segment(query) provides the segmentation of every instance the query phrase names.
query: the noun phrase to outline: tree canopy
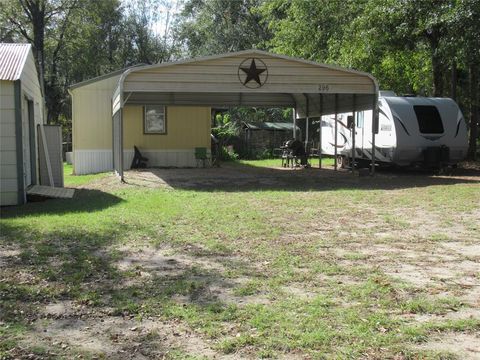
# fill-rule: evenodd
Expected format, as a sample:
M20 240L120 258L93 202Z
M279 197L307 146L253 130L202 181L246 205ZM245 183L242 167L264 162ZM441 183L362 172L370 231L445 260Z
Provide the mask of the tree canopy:
M67 87L73 83L137 63L156 63L184 57L192 57L255 48L370 72L378 79L382 89L392 90L400 94L417 94L427 96L449 96L456 100L469 120L471 153L474 157L478 132L480 37L480 1L475 0L189 0L17 0L0 3L1 41L27 41L32 43L42 83L45 87L49 122L67 121L70 117ZM154 29L162 22L161 33Z

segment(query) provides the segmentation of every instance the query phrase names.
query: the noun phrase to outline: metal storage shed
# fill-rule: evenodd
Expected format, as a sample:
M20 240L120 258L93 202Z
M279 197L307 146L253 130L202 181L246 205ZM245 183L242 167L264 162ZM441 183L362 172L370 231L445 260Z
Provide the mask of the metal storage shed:
M44 107L43 96L38 78L33 55L30 44L0 43L0 124L1 128L0 135L0 151L1 159L0 164L1 168L0 175L0 205L12 205L24 203L26 199L26 189L29 185L38 183L39 168L37 146L37 125L43 123L43 112Z
M37 72L34 58L30 44L14 43L0 43L0 206L24 204L27 199L27 194L42 188L38 185L63 186L63 168L61 150L58 146L61 142L61 130L59 126L44 126L44 99ZM52 189L51 194L56 195Z
M301 131L299 126L294 126L293 122L259 122L255 123L243 122L242 127L243 133L241 147L242 145L243 152L249 153L249 156L255 155L255 152L263 151L267 150L272 152L281 147L285 141L290 140L292 137L295 128L296 136L301 137Z
M121 76L112 97L113 139L113 164L116 173L123 179L124 168L123 155L123 122L122 115L124 106L130 104L148 104L225 107L225 106L290 107L295 108L296 115L294 121L299 118L317 117L325 114L351 112L373 108L378 119L377 99L378 95L378 85L376 79L370 74L256 50L247 50L239 52L162 64L143 66L127 69ZM373 135L372 148L375 148Z

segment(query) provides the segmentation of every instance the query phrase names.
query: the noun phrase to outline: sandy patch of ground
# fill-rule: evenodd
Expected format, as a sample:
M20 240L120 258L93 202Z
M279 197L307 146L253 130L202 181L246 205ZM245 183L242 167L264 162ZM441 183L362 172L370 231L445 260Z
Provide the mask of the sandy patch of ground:
M139 320L121 317L106 316L98 318L81 318L43 319L37 321L29 338L25 339L25 343L47 346L52 349L53 353L74 349L78 352L114 359L142 359L161 358L173 350L180 349L187 354L198 356L204 356L208 358L220 358L219 354L206 341L179 322L151 319ZM223 355L222 358L232 358Z
M460 242L447 242L442 244L443 247L458 254L470 257L475 257L480 259L480 243L472 244L467 244ZM479 218L477 219L480 219L480 215L479 213Z
M478 334L458 333L445 333L434 337L426 343L417 347L418 349L435 351L438 352L448 352L456 355L459 359L472 360L476 360L480 359L480 337Z
M226 264L230 266L237 264L249 268L240 258L233 256L190 256L184 253L179 254L167 249L158 249L146 247L129 252L126 247L122 250L127 254L115 264L121 271L136 270L140 273L139 283L149 277L153 277L166 279L182 277L186 280L191 280L202 285L189 295L173 295L173 300L180 304L194 303L205 304L219 302L227 304L236 304L240 305L251 304L267 304L272 302L262 294L235 296L235 289L250 281L249 277L238 276L230 279L226 274L228 270ZM255 275L257 269L252 269L250 274ZM132 284L121 283L120 287Z
M0 249L0 268L8 266L9 263L16 260L20 254L21 252L20 250L12 247L7 247L1 246Z
M348 244L348 247L338 247L328 250L338 258L338 263L347 265L358 264L370 264L374 263L388 275L402 280L416 287L454 285L467 289L480 286L480 261L476 253L478 245L471 245L459 242L447 242L439 243L429 242L418 244L410 242L396 242L392 244L383 243L379 244L371 244L366 247L364 243L354 244Z
M480 308L459 308L461 309L448 311L444 314L435 315L433 314L402 314L401 318L408 320L418 322L443 321L441 320L459 320L476 319L480 319Z

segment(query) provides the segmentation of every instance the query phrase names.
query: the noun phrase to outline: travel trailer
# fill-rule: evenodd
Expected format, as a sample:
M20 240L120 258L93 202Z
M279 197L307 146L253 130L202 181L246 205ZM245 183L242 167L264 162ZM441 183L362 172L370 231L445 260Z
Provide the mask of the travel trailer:
M378 133L375 137L375 157L378 165L415 166L430 168L438 168L455 165L464 159L467 153L468 144L466 123L458 106L452 99L446 98L405 97L396 96L393 92L381 92L378 103L379 109L379 116ZM342 167L350 166L352 155L352 145L355 140L355 161L358 166L370 164L372 153L372 110L357 112L354 121L352 113L337 114L337 140L335 144L335 115L322 116L321 122L322 132L322 155L334 156L336 146L337 164ZM351 136L354 129L355 139Z

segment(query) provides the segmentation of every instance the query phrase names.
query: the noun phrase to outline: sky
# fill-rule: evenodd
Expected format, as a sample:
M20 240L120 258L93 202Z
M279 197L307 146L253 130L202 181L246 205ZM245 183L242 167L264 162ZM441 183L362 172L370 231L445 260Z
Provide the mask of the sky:
M180 0L166 0L164 4L160 6L160 11L162 15L158 21L154 25L152 30L158 35L162 35L165 33L166 21L166 15L169 11L170 15L170 27L174 16L180 12L181 8Z
M153 24L152 29L155 33L155 34L163 36L168 22L170 27L172 25L172 21L175 15L181 11L182 0L145 0L149 1L158 6L158 13L159 17ZM140 0L122 0L122 3L127 6L132 3ZM167 14L169 14L168 20L167 18Z

